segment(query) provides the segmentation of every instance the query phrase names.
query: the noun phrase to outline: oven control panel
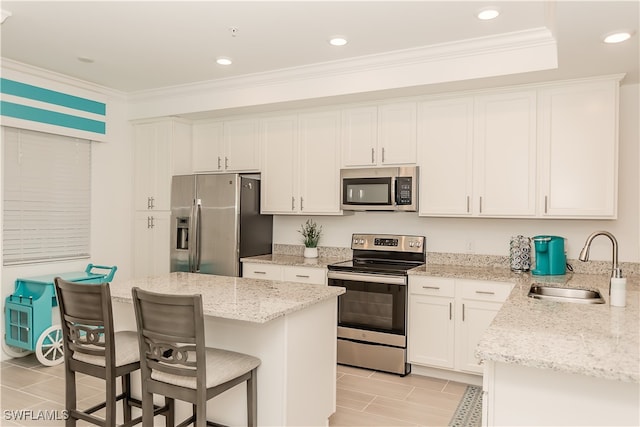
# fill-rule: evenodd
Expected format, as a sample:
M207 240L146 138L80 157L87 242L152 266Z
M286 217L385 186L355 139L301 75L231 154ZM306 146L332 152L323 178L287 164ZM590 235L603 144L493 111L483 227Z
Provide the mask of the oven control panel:
M420 253L425 251L425 236L401 235L381 235L359 234L353 234L351 244L351 248L355 250L376 250Z

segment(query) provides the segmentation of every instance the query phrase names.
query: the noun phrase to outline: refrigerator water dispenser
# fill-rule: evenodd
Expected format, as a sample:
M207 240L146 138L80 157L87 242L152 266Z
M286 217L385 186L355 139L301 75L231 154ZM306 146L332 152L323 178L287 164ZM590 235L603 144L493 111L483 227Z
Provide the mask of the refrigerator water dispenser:
M176 217L176 224L177 230L176 237L177 235L176 249L186 250L188 249L189 239L188 237L189 233L189 217Z

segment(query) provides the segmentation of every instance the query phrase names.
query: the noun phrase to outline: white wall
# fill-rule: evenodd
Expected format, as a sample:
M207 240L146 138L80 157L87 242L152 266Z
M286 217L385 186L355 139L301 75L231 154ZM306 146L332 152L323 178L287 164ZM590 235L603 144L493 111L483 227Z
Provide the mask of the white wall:
M619 260L626 262L640 262L640 207L638 195L640 191L640 177L638 163L640 156L639 115L639 85L622 85L620 92L619 165L619 203L617 220L544 220L453 218L419 218L416 213L380 213L366 212L340 217L313 217L316 222L324 227L320 246L349 247L351 234L359 232L411 234L426 235L428 252L470 253L508 256L510 236L521 234L527 236L542 234L559 235L565 237L567 254L570 259L576 259L588 235L595 230L607 230L615 235L619 244ZM287 244L301 244L300 235L297 231L307 218L303 216L275 216L274 221L274 243ZM594 239L589 259L611 261L611 243L607 238Z

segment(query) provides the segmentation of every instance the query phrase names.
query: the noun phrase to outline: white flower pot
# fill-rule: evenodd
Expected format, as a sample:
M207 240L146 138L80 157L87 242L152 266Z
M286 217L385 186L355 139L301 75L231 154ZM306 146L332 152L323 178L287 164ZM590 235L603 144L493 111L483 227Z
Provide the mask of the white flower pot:
M318 248L316 247L313 248L305 247L304 252L304 257L307 258L317 258L318 256Z

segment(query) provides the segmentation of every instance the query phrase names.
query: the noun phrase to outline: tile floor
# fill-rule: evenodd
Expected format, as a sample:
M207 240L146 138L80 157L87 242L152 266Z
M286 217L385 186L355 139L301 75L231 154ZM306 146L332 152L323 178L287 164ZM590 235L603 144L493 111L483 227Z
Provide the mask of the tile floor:
M330 426L447 426L466 388L465 384L413 375L404 377L337 365L337 411L330 419ZM0 401L2 412L0 419L0 426L64 426L62 419L43 419L38 417L61 417L64 406L64 366L46 367L41 365L32 354L0 363ZM104 380L78 375L79 408L86 408L101 401L104 391ZM32 419L16 420L12 414L13 410L24 410L20 413ZM84 426L83 422L78 422L77 426Z
M447 426L457 407L466 389L466 384L410 374L405 377L338 365L337 372L337 409L330 419L330 426Z

